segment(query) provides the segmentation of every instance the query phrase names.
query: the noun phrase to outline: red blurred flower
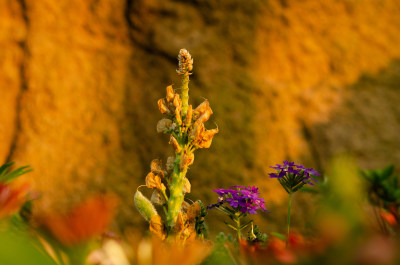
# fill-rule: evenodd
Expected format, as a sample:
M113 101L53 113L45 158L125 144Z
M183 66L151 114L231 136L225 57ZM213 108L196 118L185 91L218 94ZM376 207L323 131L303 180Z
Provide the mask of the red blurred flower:
M0 218L3 218L12 214L18 211L22 205L26 202L27 198L27 192L29 189L29 184L15 185L7 183L0 183Z
M90 239L103 233L111 221L113 216L116 203L116 197L109 195L104 196L97 196L89 198L77 205L71 210L65 213L50 213L46 214L42 217L39 217L39 224L49 232L60 242L64 245L67 246L75 245L89 240Z
M275 237L272 237L266 246L262 246L258 241L256 244L249 244L247 241L243 240L240 241L240 245L241 254L248 260L253 264L265 264L271 262L278 261L285 264L291 264L296 263L298 259L296 253L290 248L286 248L286 241L280 239Z
M386 222L392 226L396 226L397 225L397 221L395 216L391 213L386 211L382 211L381 209L380 214L385 221L386 219Z

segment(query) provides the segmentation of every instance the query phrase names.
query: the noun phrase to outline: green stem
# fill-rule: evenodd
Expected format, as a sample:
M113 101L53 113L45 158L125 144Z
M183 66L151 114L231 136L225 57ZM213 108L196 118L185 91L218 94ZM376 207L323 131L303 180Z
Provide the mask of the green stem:
M287 247L289 243L290 229L290 220L291 208L292 198L292 194L290 191L289 196L288 209L287 226L287 240L286 245Z
M183 188L184 186L184 177L186 176L187 170L183 170L181 171L180 167L180 163L184 150L180 151L176 156L173 173L172 172L171 181L169 185L170 195L167 203L168 209L166 216L166 221L167 227L171 228L174 225L180 211L184 198Z
M188 86L189 82L189 74L187 71L182 77L181 95L182 105L181 113L182 119L186 116L186 115L188 107L189 95L188 96L189 88Z
M241 231L242 227L241 229L240 217L239 217L235 220L236 224L236 228L238 240L238 242L240 242L241 236Z

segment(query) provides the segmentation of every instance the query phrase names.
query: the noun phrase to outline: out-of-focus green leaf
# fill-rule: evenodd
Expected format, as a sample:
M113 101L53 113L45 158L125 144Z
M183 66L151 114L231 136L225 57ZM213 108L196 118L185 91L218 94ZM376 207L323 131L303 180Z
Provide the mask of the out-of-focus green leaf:
M273 236L274 236L282 240L286 241L287 239L288 238L284 235L276 232L274 232L269 233Z
M13 231L0 231L0 264L3 265L56 265L56 263L51 259L49 255L35 246L28 234L12 230Z
M234 262L232 257L227 248L221 243L217 243L213 251L202 264L203 265L212 265L216 264L221 265L236 265L236 263Z
M384 180L388 179L393 173L394 171L394 167L393 165L389 165L387 166L382 170L381 175L381 179Z
M10 162L5 164L0 167L0 182L5 182L7 183L24 174L29 172L33 170L34 169L30 169L30 166L26 166L20 167L14 170L10 171L9 172L9 168L14 164L14 162Z
M397 189L394 193L394 195L396 199L400 199L400 189Z

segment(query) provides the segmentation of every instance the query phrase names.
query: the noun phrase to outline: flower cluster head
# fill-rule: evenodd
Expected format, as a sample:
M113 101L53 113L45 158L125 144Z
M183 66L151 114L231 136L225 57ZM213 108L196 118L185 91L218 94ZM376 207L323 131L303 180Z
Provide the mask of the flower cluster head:
M209 100L206 100L194 109L190 104L185 114L182 114L182 101L178 93L177 95L171 85L166 88L166 97L158 100L158 106L161 113L167 117L160 120L157 125L157 131L160 133L167 133L171 134L170 141L177 153L182 152L182 145L189 145L193 149L210 148L214 135L219 132L218 128L207 130L204 124L210 117L213 112L209 104ZM186 155L188 156L192 156L191 152Z
M297 165L293 162L284 161L282 165L277 164L273 169L277 170L277 173L269 173L270 178L277 178L288 193L294 192L301 188L305 184L315 185L310 181L319 182L311 176L321 176L318 172L311 168L305 168L302 164Z
M260 195L257 187L251 186L246 187L238 186L230 186L236 189L217 189L212 191L216 192L219 196L218 203L208 206L209 209L222 206L225 203L232 207L236 212L240 212L244 214L248 213L251 214L256 214L259 209L265 212L269 212L265 207L264 203L265 203L264 199L259 197Z
M183 74L188 73L189 75L191 70L192 72L193 68L193 60L189 52L185 49L181 49L178 56L179 68L177 71L178 74Z

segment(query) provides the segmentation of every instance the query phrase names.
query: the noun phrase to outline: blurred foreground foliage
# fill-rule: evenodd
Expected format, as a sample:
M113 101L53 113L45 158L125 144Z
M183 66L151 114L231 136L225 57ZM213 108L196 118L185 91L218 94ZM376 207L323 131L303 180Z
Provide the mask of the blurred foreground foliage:
M223 265L234 264L252 265L267 264L399 264L400 258L397 250L400 246L398 239L399 228L398 215L398 200L396 199L398 178L393 175L393 166L388 166L383 169L364 171L358 169L352 159L342 157L334 160L330 170L312 193L313 206L317 209L314 214L307 216L310 225L302 234L294 232L288 237L262 227L255 226L249 231L247 239L237 239L230 234L220 233L215 240L196 240L187 244L180 242L162 242L157 239L142 238L137 248L126 238L115 240L115 234L106 239L98 236L106 230L108 222L99 222L108 218L113 211L103 201L109 202L109 197L89 199L62 215L55 222L64 222L62 230L58 227L51 230L50 226L44 227L40 225L39 218L29 216L29 209L35 201L31 201L30 193L23 189L25 200L17 200L19 207L1 218L0 225L0 264L9 265L23 265L110 264L120 265L135 264L143 265L160 264L175 264L178 259L183 264ZM6 192L0 189L0 212L7 208L8 203L17 204L10 198L21 198L21 196L10 196L5 200L6 195L19 194L11 192L21 186L12 181L7 183L3 181L0 185L14 185ZM61 235L73 237L77 241L63 241ZM212 218L213 214L208 214L207 218ZM295 207L292 215L296 215Z

